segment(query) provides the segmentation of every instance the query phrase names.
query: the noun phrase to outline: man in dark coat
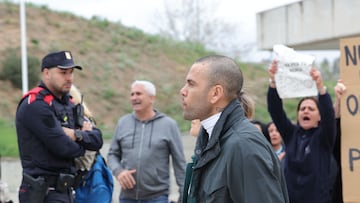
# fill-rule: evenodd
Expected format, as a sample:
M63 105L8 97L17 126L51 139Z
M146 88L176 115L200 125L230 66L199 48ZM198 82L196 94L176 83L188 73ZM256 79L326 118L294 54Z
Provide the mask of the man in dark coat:
M288 198L286 185L279 161L270 144L260 132L245 116L237 97L241 91L243 83L243 76L237 64L230 58L223 56L209 56L197 60L190 69L186 77L186 83L180 91L182 97L183 117L187 120L200 119L202 125L195 149L195 162L193 168L190 189L185 188L184 202L226 202L279 203L288 203Z

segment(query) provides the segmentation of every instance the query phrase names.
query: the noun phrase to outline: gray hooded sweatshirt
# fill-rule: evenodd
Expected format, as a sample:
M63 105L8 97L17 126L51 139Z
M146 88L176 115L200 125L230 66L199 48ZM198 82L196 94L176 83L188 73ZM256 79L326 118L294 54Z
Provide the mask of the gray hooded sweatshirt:
M169 195L170 185L170 171L169 173L170 155L171 155L177 185L179 186L179 197L181 202L182 196L182 192L184 180L186 164L181 136L181 134L176 121L160 112L156 111L156 115L150 120L144 122L137 119L134 113L126 115L120 118L117 124L107 158L108 164L111 169L114 176L116 176L124 170L136 169L134 176L136 183L134 189L125 190L121 190L120 198L140 200L154 198L164 194Z

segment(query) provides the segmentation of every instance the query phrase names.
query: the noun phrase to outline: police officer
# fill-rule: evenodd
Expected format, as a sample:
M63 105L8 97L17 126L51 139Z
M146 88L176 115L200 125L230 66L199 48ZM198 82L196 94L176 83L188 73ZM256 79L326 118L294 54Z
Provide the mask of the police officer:
M72 189L75 184L76 172L74 162L74 158L84 155L85 150L92 150L96 151L100 149L103 143L101 131L85 121L78 126L75 125L76 116L69 92L72 85L74 76L73 72L75 68L80 70L83 68L75 64L72 55L70 51L51 52L43 58L41 68L42 74L42 78L39 86L31 90L25 94L19 103L16 115L16 126L20 156L23 169L23 177L19 191L19 197L20 203L45 202L60 202L73 203Z

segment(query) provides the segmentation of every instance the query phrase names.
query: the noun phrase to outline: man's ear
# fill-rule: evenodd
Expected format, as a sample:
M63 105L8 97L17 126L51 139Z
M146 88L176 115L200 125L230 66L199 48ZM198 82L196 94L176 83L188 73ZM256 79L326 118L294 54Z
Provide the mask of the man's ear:
M47 80L49 78L50 72L49 73L50 70L48 68L44 68L46 69L43 69L42 74L45 80Z
M156 97L152 95L153 96L150 96L151 103L154 104L156 99Z
M217 103L220 99L224 97L224 88L220 85L216 85L212 87L210 91L210 103Z

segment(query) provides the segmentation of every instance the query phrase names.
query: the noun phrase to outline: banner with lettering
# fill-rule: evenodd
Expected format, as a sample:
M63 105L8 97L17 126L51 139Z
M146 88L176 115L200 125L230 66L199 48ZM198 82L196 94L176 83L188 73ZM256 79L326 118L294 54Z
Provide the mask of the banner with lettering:
M360 37L355 38L346 38L340 40L340 74L346 88L345 94L344 94L341 99L341 156L343 191L343 198L345 203L360 203L360 124Z

